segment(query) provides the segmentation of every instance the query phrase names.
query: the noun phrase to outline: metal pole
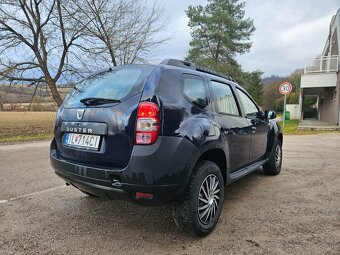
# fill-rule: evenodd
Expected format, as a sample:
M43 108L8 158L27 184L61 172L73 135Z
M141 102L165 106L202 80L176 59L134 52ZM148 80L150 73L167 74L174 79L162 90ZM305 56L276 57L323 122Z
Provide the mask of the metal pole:
M283 130L285 126L285 120L286 106L286 94L284 97L284 102L283 117Z

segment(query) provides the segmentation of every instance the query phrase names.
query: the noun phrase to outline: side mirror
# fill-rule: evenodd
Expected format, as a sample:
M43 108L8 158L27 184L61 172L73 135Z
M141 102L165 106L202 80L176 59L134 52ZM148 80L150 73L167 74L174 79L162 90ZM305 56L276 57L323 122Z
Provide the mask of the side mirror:
M265 113L266 120L267 119L275 119L276 118L276 114L275 111L271 111L267 110Z
M266 119L266 115L265 112L264 112L260 110L258 114L257 115L258 118L261 119Z

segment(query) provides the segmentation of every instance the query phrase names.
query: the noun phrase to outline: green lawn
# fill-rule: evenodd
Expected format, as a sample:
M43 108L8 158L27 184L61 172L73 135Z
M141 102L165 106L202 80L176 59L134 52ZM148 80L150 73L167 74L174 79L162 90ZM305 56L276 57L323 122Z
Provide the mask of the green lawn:
M289 133L287 134L293 133L297 131L297 128L299 124L299 120L285 120L285 126L283 132L284 130L284 134L285 134ZM279 123L282 128L283 126L283 124L281 120Z
M335 133L340 134L340 131L319 130L297 130L297 128L299 124L299 120L286 120L285 122L285 126L283 130L283 134L288 135L309 135L325 133ZM282 121L279 121L280 126L282 127Z
M282 118L283 117L283 113L281 111L280 113L276 113L277 118Z
M47 139L52 140L53 136L53 134L36 134L32 135L21 135L9 137L5 137L5 138L0 137L0 144L14 143L19 142L25 142L34 141L43 140Z

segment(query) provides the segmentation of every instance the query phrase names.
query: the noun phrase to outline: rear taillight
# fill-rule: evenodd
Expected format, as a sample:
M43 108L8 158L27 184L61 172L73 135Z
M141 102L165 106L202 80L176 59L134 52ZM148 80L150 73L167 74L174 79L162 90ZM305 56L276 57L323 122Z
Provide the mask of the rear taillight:
M156 141L158 137L160 124L159 107L155 104L151 102L141 102L138 108L136 124L135 131L135 144L144 145L152 144Z

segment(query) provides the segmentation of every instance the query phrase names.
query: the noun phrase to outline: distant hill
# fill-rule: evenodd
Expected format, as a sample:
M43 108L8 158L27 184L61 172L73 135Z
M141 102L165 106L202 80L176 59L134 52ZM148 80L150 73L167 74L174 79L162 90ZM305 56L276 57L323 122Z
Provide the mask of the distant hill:
M271 77L266 77L261 80L261 84L262 83L264 87L269 84L275 82L282 82L286 79L288 78L286 77L285 77L274 75L269 76Z
M297 69L289 75L285 76L272 75L268 77L263 78L261 81L264 87L269 84L274 82L276 83L280 83L286 81L286 80L291 78L292 76L296 76L296 75L300 76L304 73L304 69L302 68L298 68L300 69Z

